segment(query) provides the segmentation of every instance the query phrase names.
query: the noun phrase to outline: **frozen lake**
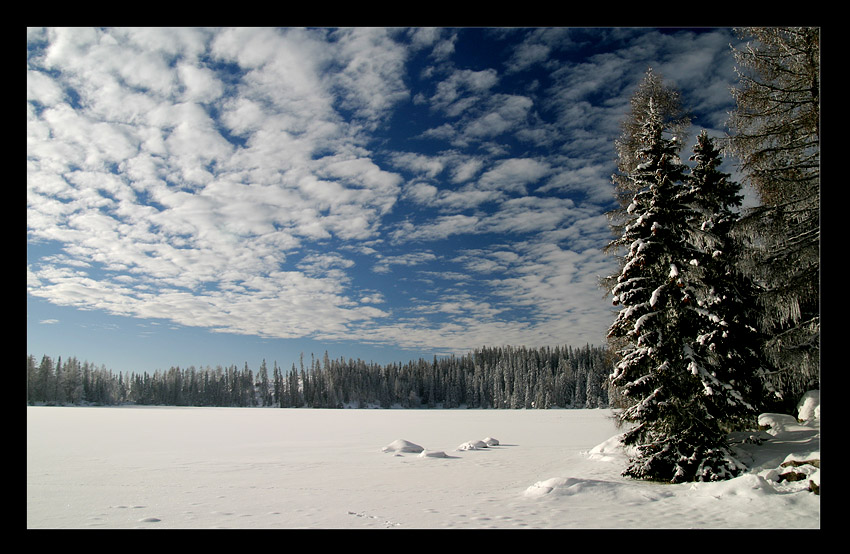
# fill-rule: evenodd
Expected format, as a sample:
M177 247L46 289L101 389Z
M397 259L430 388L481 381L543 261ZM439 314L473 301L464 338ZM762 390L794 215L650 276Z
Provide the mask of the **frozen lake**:
M139 407L27 407L27 528L525 528L734 527L818 527L819 498L809 493L760 491L749 482L734 480L727 484L661 485L630 481L619 476L623 462L615 456L588 456L588 451L618 433L609 410L348 410ZM386 453L381 448L400 438L447 457L421 457L414 453ZM497 438L500 445L481 450L457 451L459 444L487 437ZM791 515L771 514L774 509L795 511ZM742 496L740 489L757 491Z

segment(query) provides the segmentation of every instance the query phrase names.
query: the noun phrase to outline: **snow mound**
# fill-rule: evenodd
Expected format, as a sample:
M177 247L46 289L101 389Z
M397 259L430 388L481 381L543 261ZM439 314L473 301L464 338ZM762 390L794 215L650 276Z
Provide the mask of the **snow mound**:
M786 414L770 413L759 414L758 423L761 428L765 429L767 433L776 436L785 432L798 430L802 426L818 425L820 421L820 405L819 390L813 390L805 393L797 405L798 417Z
M457 450L461 451L470 450L477 450L481 449L488 448L488 444L486 442L479 440L475 440L471 441L468 441L458 446Z
M691 484L690 490L697 494L702 493L715 498L725 498L736 497L744 499L751 499L763 496L773 495L779 492L776 485L770 477L762 474L746 473L738 477L727 480L712 482L697 482Z
M791 428L798 426L798 421L794 416L786 414L774 413L764 413L759 415L758 420L759 427L764 429L769 434L775 436L788 430Z
M610 462L622 460L627 454L625 447L621 442L622 434L615 435L591 449L588 453L588 457L593 460L597 460L601 461Z
M632 481L626 478L604 479L595 479L571 477L567 478L558 477L536 482L522 493L528 498L541 498L549 495L566 499L572 502L584 502L589 501L603 505L628 506L649 506L658 501L666 501L667 509L675 509L668 502L675 498L677 489L667 485L655 486L648 485L644 482ZM680 494L685 488L679 487Z
M820 407L819 390L807 391L798 404L798 420L803 421L819 421L820 417Z
M501 443L498 440L492 437L487 437L483 439L483 442L487 444L489 446L497 446Z
M543 481L539 481L530 486L524 491L524 495L530 497L536 497L545 496L557 488L567 486L576 481L575 479L559 478L551 478Z
M409 441L401 439L397 439L381 449L384 452L400 452L419 453L424 451L423 447Z
M423 450L417 457L424 458L448 458L447 454L443 451L433 450Z

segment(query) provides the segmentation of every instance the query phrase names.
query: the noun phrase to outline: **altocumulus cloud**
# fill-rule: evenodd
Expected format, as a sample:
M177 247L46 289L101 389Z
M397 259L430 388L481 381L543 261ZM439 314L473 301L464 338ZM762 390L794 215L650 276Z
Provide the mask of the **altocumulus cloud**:
M612 207L613 140L633 89L648 65L678 73L711 124L719 127L718 112L729 108L720 91L732 80L731 59L722 64L729 32L663 33L651 30L325 29L50 29L28 29L27 98L27 292L54 304L260 337L342 340L453 352L487 344L600 343L611 316L596 280L614 269L614 261L599 251L610 237L604 212Z

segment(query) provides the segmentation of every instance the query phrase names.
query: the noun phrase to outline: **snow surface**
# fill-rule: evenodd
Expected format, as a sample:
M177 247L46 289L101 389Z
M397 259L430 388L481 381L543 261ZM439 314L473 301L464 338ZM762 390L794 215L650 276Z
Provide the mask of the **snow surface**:
M623 478L625 459L611 410L348 410L130 407L27 407L27 528L349 528L441 529L446 528L552 529L561 528L671 529L682 528L819 529L821 497L808 491L808 479L819 483L819 468L804 464L781 468L782 462L819 460L819 412L809 397L804 413L818 415L803 423L774 414L762 419L770 428L754 435L740 435L742 454L752 465L751 471L737 479L716 483L657 484ZM806 480L779 482L779 476L790 469L805 474ZM456 446L481 441L487 447L464 450Z

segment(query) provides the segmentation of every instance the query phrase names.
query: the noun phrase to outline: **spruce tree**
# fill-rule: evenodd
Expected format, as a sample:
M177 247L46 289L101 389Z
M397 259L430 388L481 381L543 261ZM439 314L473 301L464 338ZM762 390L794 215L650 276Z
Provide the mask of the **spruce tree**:
M728 429L754 424L754 419L764 399L763 380L767 365L760 352L764 338L756 328L758 316L756 300L762 289L741 270L739 263L746 249L734 232L740 221L740 209L743 198L740 185L719 170L722 160L719 149L704 130L698 137L691 159L694 163L681 197L695 209L689 239L694 245L694 255L689 264L690 282L695 300L691 306L695 316L695 336L689 352L691 370L701 381L708 413Z
M621 343L620 356L612 375L612 382L626 397L628 404L620 413L621 421L632 424L623 437L624 444L635 448L624 474L637 478L673 482L722 479L738 473L742 466L731 457L725 442L725 432L704 401L705 389L693 366L693 343L699 325L693 307L701 287L689 263L700 254L690 239L690 226L699 214L689 205L683 184L687 168L678 158L679 145L675 139L664 137L665 128L661 115L650 99L648 110L639 116L641 131L636 136L635 157L638 162L627 176L632 190L637 190L626 212L632 217L613 246L629 248L612 290L615 304L622 308L609 330L609 338Z
M30 354L27 357L27 401L28 405L34 404L36 400L36 387L37 379L36 374L37 370L34 356Z
M34 400L38 402L50 402L53 400L50 394L54 377L54 369L52 359L48 356L44 355L38 368L36 375Z

